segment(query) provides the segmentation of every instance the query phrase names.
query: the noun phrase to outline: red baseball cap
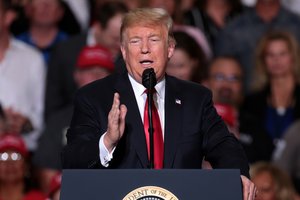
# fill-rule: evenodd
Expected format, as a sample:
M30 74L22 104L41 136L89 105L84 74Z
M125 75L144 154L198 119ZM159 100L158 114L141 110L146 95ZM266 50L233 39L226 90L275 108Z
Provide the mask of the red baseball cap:
M83 48L79 54L79 56L77 62L77 68L80 69L87 69L93 67L98 67L106 69L110 71L113 71L114 69L114 65L112 56L108 49L105 48L101 46L97 45L98 46L87 46Z
M22 138L22 137L17 134L13 134L7 133L0 136L0 152L3 152L7 150L12 150L16 151L25 157L27 157L28 153L28 151L24 142Z

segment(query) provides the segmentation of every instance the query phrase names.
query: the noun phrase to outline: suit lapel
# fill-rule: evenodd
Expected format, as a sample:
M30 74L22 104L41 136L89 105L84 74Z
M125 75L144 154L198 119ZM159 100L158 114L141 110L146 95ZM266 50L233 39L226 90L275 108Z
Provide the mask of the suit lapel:
M116 83L116 85L115 89L119 92L121 100L121 103L126 105L128 109L126 117L126 128L125 132L127 139L128 137L130 142L130 146L132 142L133 147L134 147L139 158L144 168L147 168L148 164L148 158L147 154L146 141L144 131L143 123L141 118L136 100L134 94L134 92L131 85L128 77L127 72L123 73Z
M165 143L164 150L164 168L171 168L173 167L173 163L176 152L177 145L181 131L182 127L182 108L183 104L181 95L179 94L179 90L178 85L177 85L172 81L170 77L166 76L166 80L165 103L165 132L164 145Z

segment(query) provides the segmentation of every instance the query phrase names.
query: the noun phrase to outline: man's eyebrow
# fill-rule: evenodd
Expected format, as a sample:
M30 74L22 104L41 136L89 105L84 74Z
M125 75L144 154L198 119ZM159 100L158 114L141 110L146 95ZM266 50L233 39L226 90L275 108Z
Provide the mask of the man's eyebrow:
M138 36L131 36L133 37L129 37L129 39L140 39L142 37Z
M155 33L152 34L151 33L149 37L160 37L160 35Z

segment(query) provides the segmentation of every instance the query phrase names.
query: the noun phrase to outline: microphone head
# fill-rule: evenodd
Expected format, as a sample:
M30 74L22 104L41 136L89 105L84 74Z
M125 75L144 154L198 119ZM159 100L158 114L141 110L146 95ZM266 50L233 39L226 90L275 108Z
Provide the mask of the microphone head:
M145 88L149 89L153 89L157 82L155 73L153 68L148 68L144 70L142 76L142 83Z

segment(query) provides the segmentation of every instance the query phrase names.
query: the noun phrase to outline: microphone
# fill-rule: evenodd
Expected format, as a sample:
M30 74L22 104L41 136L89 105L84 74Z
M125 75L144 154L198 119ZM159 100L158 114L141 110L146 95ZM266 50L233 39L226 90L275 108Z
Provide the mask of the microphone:
M144 70L142 76L142 82L143 86L149 90L153 90L155 85L156 85L157 82L155 73L153 68L148 68Z
M145 88L147 88L147 94L148 108L147 106L148 112L148 118L149 130L148 128L149 136L149 142L150 148L149 146L150 151L149 156L150 156L149 163L149 167L150 169L154 169L154 140L153 136L154 130L153 126L152 111L153 94L154 86L155 86L157 82L155 73L153 68L148 68L144 70L142 76L142 83Z

